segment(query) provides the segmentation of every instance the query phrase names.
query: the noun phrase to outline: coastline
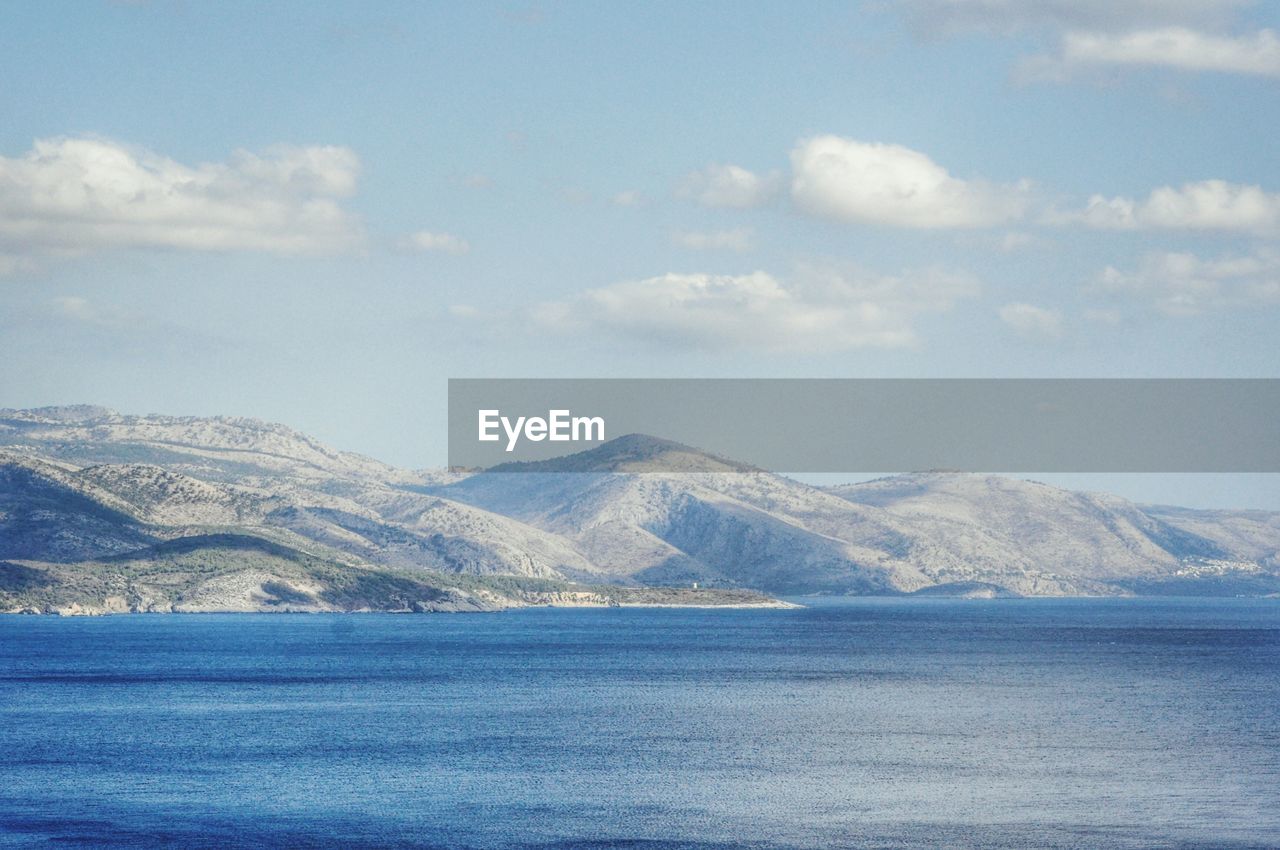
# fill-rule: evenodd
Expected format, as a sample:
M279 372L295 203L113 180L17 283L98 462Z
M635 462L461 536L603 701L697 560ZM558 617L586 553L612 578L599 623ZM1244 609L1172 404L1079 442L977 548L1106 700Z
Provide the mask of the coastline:
M456 610L372 609L266 608L213 609L195 610L138 610L88 607L75 605L58 609L38 610L33 608L0 610L0 617L99 617L144 615L149 616L183 616L207 614L259 615L264 614L317 615L399 615L465 613L499 613L537 608L574 609L687 609L710 610L800 610L807 606L780 600L757 603L649 603L631 602L611 604L603 603L534 603L487 609Z
M781 610L802 609L807 606L782 600L773 600L768 602L752 603L729 603L723 604L701 603L623 603L612 607L631 608L674 608L697 609L768 609ZM567 606L549 606L553 607L569 607Z
M318 576L279 575L249 569L220 574L216 579L188 584L180 590L160 587L153 581L114 582L111 587L92 594L76 583L50 583L0 595L1 615L103 616L137 614L368 614L493 613L539 607L566 608L671 608L794 609L804 607L749 590L734 589L573 585L542 581L480 581L427 573L414 577L418 582L355 592L333 580L317 580Z

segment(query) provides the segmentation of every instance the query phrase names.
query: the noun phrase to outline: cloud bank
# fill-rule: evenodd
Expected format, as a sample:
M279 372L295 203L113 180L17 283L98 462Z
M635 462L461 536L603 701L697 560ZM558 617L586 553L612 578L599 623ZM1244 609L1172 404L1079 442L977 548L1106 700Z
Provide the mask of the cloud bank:
M680 196L692 199L704 206L710 207L743 209L761 206L771 201L777 196L782 184L781 176L775 172L764 175L759 175L740 166L729 164L713 164L686 176L677 192Z
M1274 77L1280 75L1280 39L1271 28L1236 36L1204 32L1184 27L1167 27L1124 33L1070 32L1063 34L1058 54L1034 58L1022 67L1023 79L1062 80L1077 70L1092 67L1161 67L1191 72L1215 72Z
M1132 30L1139 27L1176 25L1216 27L1225 25L1236 12L1251 5L1252 0L1086 0L899 0L898 4L918 30L933 34L952 34L964 31L977 31L1008 35L1031 29L1052 28L1111 32Z
M355 153L344 147L275 147L261 153L238 151L226 162L188 166L164 156L101 139L60 137L39 140L22 157L0 157L0 255L11 258L77 253L104 248L154 248L205 251L251 251L290 255L340 251L357 245L362 237L358 221L341 207L340 200L354 193L361 165Z
M789 191L795 209L812 216L850 223L928 230L988 228L1031 220L1049 226L1084 225L1097 229L1219 231L1266 237L1280 236L1280 194L1257 186L1212 179L1153 189L1145 199L1094 194L1082 208L1072 211L1039 208L1029 179L1003 184L980 179L960 179L923 152L896 144L863 141L829 134L799 140L790 153ZM745 230L675 233L673 240L686 248L744 248L750 243ZM756 177L725 171L735 190L722 187L714 192L724 206L745 206L762 202ZM1014 233L1006 240L1005 251L1031 242L1032 236Z
M750 251L753 246L753 232L746 228L735 228L735 229L711 231L677 231L672 234L673 244L692 250L728 250L740 253Z
M453 234L447 233L422 230L411 234L407 239L409 247L421 251L443 253L457 256L469 253L471 249L470 243L466 240Z
M1216 230L1268 235L1280 234L1280 193L1268 192L1258 186L1234 184L1218 179L1184 184L1176 188L1168 186L1154 189L1145 200L1097 195L1091 197L1083 212L1069 217L1095 228L1127 230L1152 229Z
M989 0L900 0L899 4L916 30L928 36L946 36L972 30L1010 37L1027 32L1049 34L1058 41L1051 51L1023 62L1017 75L1025 81L1064 81L1083 69L1111 67L1165 68L1189 72L1215 72L1280 77L1280 40L1273 29L1233 28L1239 13L1254 4L1246 0Z
M1214 259L1203 259L1191 253L1149 253L1133 270L1123 271L1109 265L1088 288L1092 293L1109 295L1133 301L1159 313L1172 316L1191 316L1222 309L1280 305L1280 254L1267 250L1260 250L1255 254Z
M1042 341L1059 339L1063 334L1061 315L1055 311L1025 303L1011 303L1000 308L998 312L999 318L1016 333L1023 338Z
M972 277L930 269L897 276L878 275L851 269L801 268L791 280L782 280L762 271L742 275L686 274L675 273L588 290L571 301L543 304L534 311L535 319L544 326L572 333L591 330L624 335L657 345L716 351L751 349L770 351L826 352L862 348L902 348L918 342L911 320L920 312L948 310L958 300L976 295L980 286Z

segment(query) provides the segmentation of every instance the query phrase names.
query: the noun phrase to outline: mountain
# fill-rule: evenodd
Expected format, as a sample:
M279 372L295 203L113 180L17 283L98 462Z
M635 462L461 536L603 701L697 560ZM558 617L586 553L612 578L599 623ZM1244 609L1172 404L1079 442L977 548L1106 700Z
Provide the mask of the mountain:
M0 561L0 610L70 613L264 611L292 612L369 610L404 611L493 611L519 604L511 596L483 586L459 587L442 574L404 573L342 564L254 536L218 534L188 536L118 554L69 564L32 561Z
M0 457L0 558L35 558L63 562L70 562L137 549L156 542L158 537L137 515L128 502L87 482L77 480L76 469L4 452Z
M331 478L384 481L400 480L410 474L357 454L335 450L287 426L239 417L124 416L106 408L91 406L68 406L24 410L0 409L0 445L12 448L27 447L40 454L72 462L97 463L141 463L164 467L200 478L249 485L262 478L289 478L306 482Z
M610 457L655 459L644 469L671 468L665 461L674 450L682 458L693 450L633 435L622 452L606 446L558 461L496 468L434 489L450 498L511 516L569 539L586 555L618 576L643 582L690 581L748 586L779 594L909 592L972 594L1059 595L1138 593L1270 593L1280 590L1280 515L1264 512L1206 511L1140 506L1109 494L1073 492L1039 483L987 475L921 472L822 490L777 475L739 467L723 472L628 472L629 467L600 463Z
M699 582L704 584L752 587L783 594L895 592L925 586L930 581L896 555L892 548L901 542L870 511L806 485L763 472L658 473L588 472L484 472L435 490L448 498L506 515L569 540L577 549L614 578L650 584Z
M566 456L544 461L507 463L496 466L486 471L500 473L521 472L625 473L662 471L695 472L746 472L755 470L750 465L719 457L672 441L641 434L631 434L616 438L596 447Z
M1275 567L1275 553L1280 550L1280 526L1256 521L1233 536L1228 530L1241 517L1235 512L1174 512L1138 505L1110 494L1073 492L1040 483L996 476L958 473L917 473L833 488L829 491L853 503L882 511L896 527L912 532L914 544L908 556L937 583L990 582L1024 594L1135 592L1154 581L1174 583L1193 593L1196 575L1206 572L1236 573L1246 586Z
M335 571L359 575L429 576L432 584L515 580L624 588L700 586L728 595L747 588L778 595L897 593L956 595L1052 595L1155 593L1268 594L1280 591L1280 514L1257 511L1205 511L1138 505L1111 495L1073 492L1033 482L982 475L920 472L824 490L653 437L630 435L565 458L471 474L403 470L328 446L284 426L249 419L120 415L99 407L0 410L0 561L38 572L64 593L114 564L129 562L129 576L148 575L157 558L166 565L184 541L200 541L200 563L217 563L223 572L248 561L270 563L232 581L238 605L321 607L346 605ZM160 610L188 604L196 588L167 578L181 592L154 597ZM259 549L223 545L228 538L257 540ZM267 587L292 590L273 598Z
M330 448L287 427L241 418L150 417L124 416L96 406L0 412L0 465L13 472L0 478L0 499L16 506L0 519L0 557L14 557L12 550L30 553L49 539L53 560L112 552L141 540L164 539L207 528L248 527L259 533L322 546L346 558L388 567L417 567L445 572L507 574L549 578L592 575L592 565L563 540L507 518L409 489L438 479ZM103 525L103 511L116 511L115 519ZM45 509L33 513L34 499L40 499Z
M31 561L0 561L0 612L79 614L132 613L283 612L488 612L535 605L590 607L673 605L780 607L787 605L748 591L694 591L687 589L591 587L559 581L513 576L480 577L415 570L397 570L336 562L257 537L234 534L191 535L101 559L68 564Z

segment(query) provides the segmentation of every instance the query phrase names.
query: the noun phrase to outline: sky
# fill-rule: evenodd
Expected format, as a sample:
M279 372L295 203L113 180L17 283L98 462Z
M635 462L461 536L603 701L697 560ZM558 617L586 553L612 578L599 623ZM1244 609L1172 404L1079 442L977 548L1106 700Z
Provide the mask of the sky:
M445 463L446 380L450 377L1277 377L1280 315L1280 3L1239 0L885 0L833 3L223 3L80 1L0 4L0 408L95 402L128 413L250 416L287 423L337 446L415 468ZM1142 500L1280 508L1276 476L1074 477Z

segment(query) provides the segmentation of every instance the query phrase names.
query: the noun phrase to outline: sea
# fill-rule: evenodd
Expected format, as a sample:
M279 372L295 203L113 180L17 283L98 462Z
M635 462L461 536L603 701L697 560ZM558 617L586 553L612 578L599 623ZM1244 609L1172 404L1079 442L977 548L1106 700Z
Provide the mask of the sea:
M347 848L625 848L629 850L778 848L1280 848L1280 599L803 599L799 609L527 609L495 614L367 615L138 615L89 618L0 616L0 847Z

